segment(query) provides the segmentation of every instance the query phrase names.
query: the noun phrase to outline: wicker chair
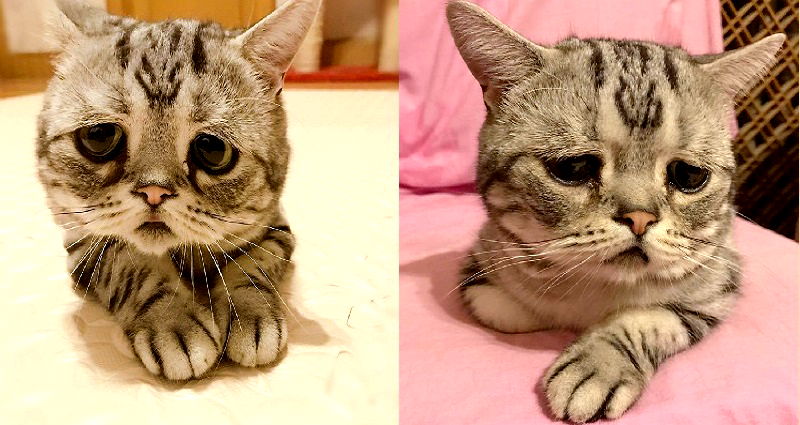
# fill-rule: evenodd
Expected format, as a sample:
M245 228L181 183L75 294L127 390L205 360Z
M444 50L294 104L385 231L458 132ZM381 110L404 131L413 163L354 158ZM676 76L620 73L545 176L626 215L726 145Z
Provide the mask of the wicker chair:
M784 32L789 39L779 55L778 61L764 80L751 90L748 97L741 99L736 109L739 131L734 147L738 162L738 182L737 207L740 214L763 226L796 240L798 234L798 3L794 0L744 1L740 0L721 0L723 32L725 49L733 49L743 46L776 32Z

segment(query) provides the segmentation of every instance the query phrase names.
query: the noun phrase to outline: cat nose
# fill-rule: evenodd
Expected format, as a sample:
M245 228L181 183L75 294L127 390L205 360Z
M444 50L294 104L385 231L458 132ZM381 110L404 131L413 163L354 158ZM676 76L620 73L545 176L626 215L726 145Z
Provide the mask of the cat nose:
M640 236L645 233L649 225L657 221L657 217L651 213L643 211L633 211L622 215L618 221L629 226L635 235Z
M153 207L160 205L165 199L176 196L173 189L157 185L148 185L146 186L140 187L133 190L134 194L142 197L146 203Z

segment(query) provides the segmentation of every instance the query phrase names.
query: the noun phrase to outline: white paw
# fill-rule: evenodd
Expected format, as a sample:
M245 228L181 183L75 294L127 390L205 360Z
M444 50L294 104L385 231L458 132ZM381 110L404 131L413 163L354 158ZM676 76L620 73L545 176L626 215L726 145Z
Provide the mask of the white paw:
M638 398L644 388L649 375L641 368L648 367L637 362L638 368L631 362L628 355L621 352L600 338L589 338L579 341L564 351L543 377L543 387L553 414L556 418L578 423L591 422L605 418L612 419L620 417Z
M260 312L246 311L237 311L238 317L232 317L226 350L227 356L232 360L244 366L250 367L267 364L275 360L286 344L287 338L287 331L282 312L278 309L273 310L267 308Z
M503 290L490 283L473 285L462 288L462 296L469 310L477 320L486 326L504 333L518 333L531 332L545 328L541 322L527 309Z
M174 309L166 310L157 315L139 319L129 334L136 354L148 370L155 375L161 375L172 380L182 380L201 377L220 357L223 335L212 319L209 311L200 305L193 308L187 306L173 305Z

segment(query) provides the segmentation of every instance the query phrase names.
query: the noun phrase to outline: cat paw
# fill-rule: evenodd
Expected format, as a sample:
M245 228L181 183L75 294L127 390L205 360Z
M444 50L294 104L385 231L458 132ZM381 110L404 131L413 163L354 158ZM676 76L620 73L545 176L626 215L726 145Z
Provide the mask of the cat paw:
M558 419L579 423L592 422L602 419L617 419L637 400L645 386L647 377L640 369L640 364L635 366L628 356L600 339L589 339L589 342L580 340L560 355L544 376L543 387L553 415ZM622 342L613 340L614 345Z
M232 315L227 345L225 351L228 357L235 362L245 366L252 367L273 362L285 346L287 339L287 330L282 311L278 308L262 304L255 304L236 303L237 311Z
M172 305L173 309L166 308L157 314L141 318L134 328L128 332L135 352L150 373L161 375L171 380L186 380L203 376L219 358L224 335L212 319L211 313L202 306L186 306Z
M530 311L503 290L489 283L465 286L461 289L464 302L474 317L485 326L506 333L522 333L540 330L545 327Z

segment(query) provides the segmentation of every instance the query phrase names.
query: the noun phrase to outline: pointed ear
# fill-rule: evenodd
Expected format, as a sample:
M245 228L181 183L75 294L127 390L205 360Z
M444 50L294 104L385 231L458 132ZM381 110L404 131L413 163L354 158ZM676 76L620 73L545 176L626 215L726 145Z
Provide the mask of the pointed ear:
M776 55L787 37L783 34L774 34L750 45L716 55L694 56L695 61L700 64L700 68L708 74L722 88L732 97L745 93L761 79L768 71L776 60Z
M480 7L465 1L450 1L447 6L447 17L452 36L460 53L474 77L478 80L484 92L484 99L490 107L496 105L504 89L541 68L544 60L553 54L550 49L536 45L500 22Z
M278 78L287 71L314 19L320 6L320 0L290 0L261 20L235 39L234 43L240 45L245 57L255 65L257 69L274 78Z
M86 34L100 30L106 25L110 16L103 10L89 5L79 0L56 0L56 4L60 12L53 16L49 23L48 33L50 37L57 46L62 49L69 44L81 38Z

